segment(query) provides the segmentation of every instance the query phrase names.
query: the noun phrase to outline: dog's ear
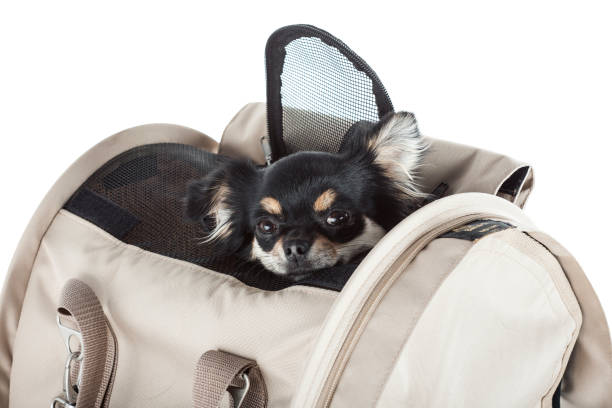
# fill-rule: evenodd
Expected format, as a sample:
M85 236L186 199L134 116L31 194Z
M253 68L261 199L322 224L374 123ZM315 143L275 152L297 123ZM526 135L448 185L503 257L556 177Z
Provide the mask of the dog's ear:
M427 148L427 143L419 132L416 120L412 113L404 112L389 113L376 124L368 127L360 123L349 136L351 140L346 140L341 152L354 158L370 157L373 161L394 183L402 192L416 198L421 198L425 195L420 192L415 181L415 173L422 160L423 153Z
M347 130L339 149L339 153L354 157L357 156L362 155L367 152L367 143L373 129L377 123L364 120L356 122Z
M205 231L204 243L210 243L223 248L225 251L234 252L239 250L242 246L248 233L248 209L259 179L258 170L251 162L233 160L225 163L202 179L191 182L188 186L185 201L185 216L192 221L201 223Z

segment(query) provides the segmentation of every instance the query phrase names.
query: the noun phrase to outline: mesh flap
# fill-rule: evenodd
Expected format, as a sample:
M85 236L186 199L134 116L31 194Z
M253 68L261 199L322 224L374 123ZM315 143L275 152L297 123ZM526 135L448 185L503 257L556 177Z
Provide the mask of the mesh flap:
M375 122L394 109L388 95L377 75L365 62L342 42L323 30L307 25L293 25L279 29L271 35L266 46L268 124L273 160L277 159L287 154L303 150L338 152L345 135L354 123L361 121Z

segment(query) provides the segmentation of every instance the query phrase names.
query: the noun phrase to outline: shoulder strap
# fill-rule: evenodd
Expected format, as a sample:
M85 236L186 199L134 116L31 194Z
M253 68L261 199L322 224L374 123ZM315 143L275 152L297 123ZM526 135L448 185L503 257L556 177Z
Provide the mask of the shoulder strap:
M103 408L108 406L115 375L117 362L117 347L116 340L97 297L91 288L80 280L71 279L64 286L58 306L58 314L77 328L72 329L64 326L58 316L58 323L66 344L69 353L64 380L64 398L57 398L51 406L71 406ZM73 351L71 337L77 337L80 343L77 349Z
M562 407L576 408L603 407L612 403L612 345L610 337L610 331L601 305L592 287L578 263L569 252L551 237L541 232L532 231L527 233L547 248L556 258L563 269L579 303L583 317L582 327L563 378L561 391Z

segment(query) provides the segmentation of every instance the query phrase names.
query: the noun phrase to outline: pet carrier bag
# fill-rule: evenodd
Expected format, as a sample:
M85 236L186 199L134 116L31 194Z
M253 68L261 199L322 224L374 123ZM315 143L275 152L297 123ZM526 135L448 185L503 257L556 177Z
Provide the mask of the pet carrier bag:
M185 220L181 201L189 182L205 175L229 157L248 158L263 166L297 150L338 151L344 138L360 126L376 121L394 108L381 82L367 64L340 41L315 27L299 25L282 28L273 34L266 47L268 102L247 105L230 121L219 143L195 130L173 125L147 125L126 130L101 142L72 165L44 198L19 243L3 289L0 306L0 407L9 407L289 407L612 407L612 350L609 330L598 299L578 264L564 248L534 226L521 209L533 185L532 168L509 157L432 138L418 178L424 190L436 196L386 234L361 262L322 270L298 282L287 281L252 265L225 256L198 242L199 227Z

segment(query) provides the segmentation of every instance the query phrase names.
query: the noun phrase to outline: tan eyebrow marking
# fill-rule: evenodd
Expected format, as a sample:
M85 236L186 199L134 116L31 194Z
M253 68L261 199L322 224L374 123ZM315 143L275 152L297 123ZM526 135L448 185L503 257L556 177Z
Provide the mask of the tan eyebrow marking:
M330 188L321 194L316 200L313 205L314 210L318 212L324 211L330 208L336 198L336 192Z
M261 205L264 210L271 214L280 215L282 214L282 207L280 203L277 199L270 197L264 197L260 202Z

